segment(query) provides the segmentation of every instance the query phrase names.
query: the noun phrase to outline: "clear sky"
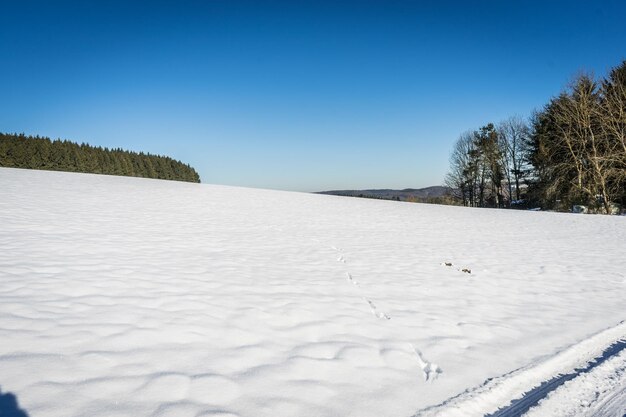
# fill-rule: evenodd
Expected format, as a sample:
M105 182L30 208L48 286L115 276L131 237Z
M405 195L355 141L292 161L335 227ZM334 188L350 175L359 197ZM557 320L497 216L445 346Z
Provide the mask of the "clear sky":
M461 132L514 115L526 116L560 91L581 69L602 75L626 58L626 1L439 1L417 2L371 1L268 1L246 2L236 0L147 2L117 1L38 2L0 1L0 131L25 133L172 156L196 167L205 183L310 191L352 188L408 188L442 184L451 146Z

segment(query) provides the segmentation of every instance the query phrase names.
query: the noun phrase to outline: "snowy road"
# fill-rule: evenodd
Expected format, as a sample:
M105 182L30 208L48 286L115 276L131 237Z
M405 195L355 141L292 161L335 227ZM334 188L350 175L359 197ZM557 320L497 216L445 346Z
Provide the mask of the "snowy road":
M577 416L596 417L623 417L626 413L626 353L624 349L626 342L622 342L619 353L610 357L599 365L567 382L550 394L535 407L530 409L525 417L547 417L552 416L573 417Z
M626 382L626 323L621 323L548 358L538 365L516 371L490 380L484 385L422 412L416 415L421 417L464 416L508 417L579 416L588 413L595 415L600 412L594 408L604 404L604 415L623 417L626 412L626 397L620 398L623 391L622 385Z
M129 178L0 168L0 392L13 394L31 417L117 416L326 417L403 417L432 414L478 416L496 412L543 382L585 366L623 336L626 292L626 218L463 208ZM566 406L568 395L605 382L597 398L584 396L583 413L623 407L623 352L556 388L529 413ZM458 403L472 399L474 405L458 414Z

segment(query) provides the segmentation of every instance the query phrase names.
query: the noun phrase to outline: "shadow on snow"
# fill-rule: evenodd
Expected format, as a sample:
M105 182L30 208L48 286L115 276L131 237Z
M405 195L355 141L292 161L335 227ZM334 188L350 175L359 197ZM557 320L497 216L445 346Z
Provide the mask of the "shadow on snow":
M522 415L553 391L566 382L582 374L590 371L610 358L618 354L626 348L626 340L620 340L607 348L600 356L591 361L585 368L579 368L570 373L557 376L550 380L544 382L539 386L525 393L521 398L513 400L509 406L500 409L494 413L484 417L518 417Z
M17 397L13 394L9 392L3 394L0 387L0 417L29 417L27 412L19 408Z

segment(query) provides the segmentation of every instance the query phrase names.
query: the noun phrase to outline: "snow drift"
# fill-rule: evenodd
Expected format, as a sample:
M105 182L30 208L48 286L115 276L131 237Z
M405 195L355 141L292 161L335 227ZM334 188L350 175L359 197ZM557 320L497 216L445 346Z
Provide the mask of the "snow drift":
M450 398L470 395L487 380L544 364L560 352L626 319L626 256L626 218L463 208L129 178L2 168L0 174L0 389L16 394L19 404L32 416L74 416L408 416L445 411ZM615 403L615 396L607 396L597 407Z

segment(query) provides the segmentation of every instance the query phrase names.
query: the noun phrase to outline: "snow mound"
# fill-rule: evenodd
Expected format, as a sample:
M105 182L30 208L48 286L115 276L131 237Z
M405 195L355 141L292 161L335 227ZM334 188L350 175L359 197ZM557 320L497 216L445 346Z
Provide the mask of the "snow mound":
M626 297L625 218L463 208L129 178L0 168L0 389L12 393L31 416L328 416L412 416L483 385L485 380L532 367L579 342L626 319L623 301ZM604 395L596 407L607 407L616 400Z

